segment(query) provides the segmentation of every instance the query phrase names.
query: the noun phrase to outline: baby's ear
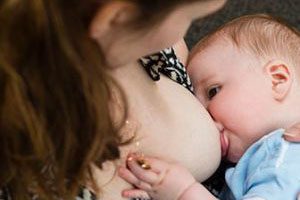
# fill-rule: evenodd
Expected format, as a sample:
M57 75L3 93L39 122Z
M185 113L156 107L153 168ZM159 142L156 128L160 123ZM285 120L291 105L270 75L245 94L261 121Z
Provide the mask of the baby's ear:
M278 101L283 101L288 94L290 90L292 84L293 78L292 72L293 74L293 72L290 66L284 62L279 60L275 60L268 62L265 67L265 73L266 71L268 77L271 82L272 86L272 93L274 98Z

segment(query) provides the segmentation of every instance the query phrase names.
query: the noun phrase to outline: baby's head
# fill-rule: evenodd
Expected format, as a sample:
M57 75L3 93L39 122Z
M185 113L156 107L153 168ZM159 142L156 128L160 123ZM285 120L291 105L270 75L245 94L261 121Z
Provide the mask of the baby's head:
M187 69L195 88L195 93L197 97L210 113L214 119L220 131L223 156L227 156L227 159L236 163L248 147L264 135L278 128L286 128L300 120L300 113L297 109L300 104L300 84L299 80L300 74L300 38L299 33L286 25L266 15L253 15L242 17L229 22L212 34L200 41L191 52Z

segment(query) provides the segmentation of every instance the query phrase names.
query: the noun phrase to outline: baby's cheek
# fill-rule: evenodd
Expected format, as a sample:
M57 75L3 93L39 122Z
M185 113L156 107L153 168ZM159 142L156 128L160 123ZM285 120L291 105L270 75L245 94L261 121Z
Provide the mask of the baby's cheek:
M231 118L231 105L226 102L227 101L222 101L222 99L217 96L214 98L208 103L207 108L208 111L215 121L222 122L224 122L224 120Z

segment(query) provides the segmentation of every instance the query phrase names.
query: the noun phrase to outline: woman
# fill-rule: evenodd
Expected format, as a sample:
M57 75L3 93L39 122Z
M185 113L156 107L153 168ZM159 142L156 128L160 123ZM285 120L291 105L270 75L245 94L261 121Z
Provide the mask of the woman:
M0 168L0 198L9 199L55 199L60 198L71 199L79 192L82 198L89 199L94 197L90 190L101 199L122 199L120 191L129 186L116 175L115 163L105 162L121 156L117 163L123 164L128 151L138 151L180 162L191 170L196 177L201 181L208 177L215 169L219 162L220 156L218 133L207 113L190 92L177 83L164 76L157 82L153 82L136 59L169 46L182 38L191 21L196 18L203 16L221 7L223 0L186 0L166 1L129 0L125 1L107 0L75 0L71 1L53 0L24 1L4 0L0 2L0 21L1 25L0 36L1 97ZM128 145L122 145L119 153L118 144L130 141ZM79 186L87 186L89 190L85 189L79 190Z

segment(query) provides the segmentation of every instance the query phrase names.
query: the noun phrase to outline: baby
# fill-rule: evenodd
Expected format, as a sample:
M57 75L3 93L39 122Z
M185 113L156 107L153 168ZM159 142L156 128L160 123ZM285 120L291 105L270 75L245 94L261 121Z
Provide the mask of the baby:
M229 22L212 34L200 41L191 52L187 69L195 88L195 94L212 116L220 132L222 155L231 162L237 163L236 167L226 170L226 181L231 191L222 197L222 199L283 200L294 200L300 190L300 144L288 142L282 138L283 134L291 135L300 132L300 67L300 37L298 32L278 21L266 15L252 15L242 17ZM128 159L128 169L120 168L119 175L139 189L123 191L124 197L149 197L160 200L182 200L217 199L198 183L187 170L175 163L170 163L151 157L142 157L133 153Z

